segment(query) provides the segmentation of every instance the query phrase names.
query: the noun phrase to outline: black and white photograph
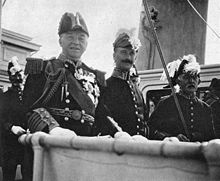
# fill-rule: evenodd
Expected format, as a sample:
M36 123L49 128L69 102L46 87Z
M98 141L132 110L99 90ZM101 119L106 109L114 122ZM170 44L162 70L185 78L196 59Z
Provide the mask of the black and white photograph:
M177 181L195 180L202 181L220 180L220 42L220 0L55 0L0 0L0 138L0 181L140 181L147 180L158 181L169 180Z

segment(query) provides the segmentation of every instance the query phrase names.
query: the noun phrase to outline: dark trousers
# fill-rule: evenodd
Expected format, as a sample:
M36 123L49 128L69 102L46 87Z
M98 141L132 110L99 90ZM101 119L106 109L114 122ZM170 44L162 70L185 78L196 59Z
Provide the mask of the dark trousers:
M32 181L33 175L33 164L34 154L32 149L30 145L26 145L25 147L24 158L23 175L23 181Z
M20 164L21 164L21 172L22 172L21 174L23 175L23 155L11 154L9 150L9 152L6 152L6 150L4 150L3 159L2 172L3 170L3 181L14 181L15 179L17 166ZM16 152L16 150L13 151Z

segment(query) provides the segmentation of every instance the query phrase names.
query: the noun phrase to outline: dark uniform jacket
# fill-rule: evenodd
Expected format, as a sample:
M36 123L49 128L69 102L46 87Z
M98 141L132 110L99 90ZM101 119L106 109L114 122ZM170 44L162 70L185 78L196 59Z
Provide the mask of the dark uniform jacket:
M217 100L219 100L219 97L214 93L209 91L205 93L205 96L203 100L205 102L209 105L210 105Z
M98 124L94 124L90 122L83 120L82 113L83 112L88 116L92 118L96 118L98 114L96 110L98 108L100 114L103 114L97 118L101 118L106 117L104 109L100 104L100 102L97 106L98 91L101 91L101 88L104 84L104 75L99 71L94 70L87 67L84 63L80 64L77 68L71 62L67 60L62 55L58 59L54 59L46 62L41 63L41 67L34 65L35 68L32 68L32 65L27 65L27 71L26 71L29 75L26 82L24 93L24 99L27 107L31 107L32 110L36 110L36 108L45 108L43 109L38 109L36 113L41 114L41 119L44 120L46 119L55 126L58 124L54 123L54 118L61 127L70 129L76 132L77 135L86 136L98 134L97 130L101 131L101 128L95 129L94 125L98 125L102 126L102 123ZM112 134L117 131L110 125L109 126L108 134ZM84 79L83 75L90 75L87 81ZM84 74L76 74L76 70L80 72ZM104 120L96 119L96 121L106 121ZM32 116L31 119L35 119L36 116ZM86 93L91 90L91 94ZM35 72L36 68L39 70ZM51 113L49 116L47 112ZM34 64L32 62L28 64Z
M2 136L3 156L6 154L8 155L12 154L22 158L23 154L23 147L18 141L18 136L14 135L11 131L12 126L20 126L24 128L25 126L25 117L24 115L25 111L22 102L21 97L22 91L15 88L10 88L3 94L2 109L1 117L2 125Z
M142 94L138 87L136 83L134 83L131 79L125 80L120 76L114 75L107 79L107 86L104 93L103 97L103 101L104 103L108 108L111 114L114 119L122 129L124 131L130 134L131 135L135 135L139 134L145 136L147 136L148 132L147 121L147 111L144 102Z
M216 136L219 140L220 136L220 100L217 100L211 104L212 111L213 115L213 119L214 125Z
M193 99L188 99L181 95L177 93L177 97L179 101L180 105L186 124L188 131L190 135L190 141L207 141L215 138L212 119L211 110L207 104L196 97ZM155 139L160 140L164 139L165 137L178 136L178 134L182 134L186 136L185 132L176 107L173 96L169 96L159 102L155 110L150 117L149 122L150 131L150 135L151 139Z

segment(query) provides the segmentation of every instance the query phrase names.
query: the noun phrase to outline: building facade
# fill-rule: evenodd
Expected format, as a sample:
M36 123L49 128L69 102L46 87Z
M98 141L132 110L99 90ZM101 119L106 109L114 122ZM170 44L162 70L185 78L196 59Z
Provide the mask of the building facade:
M17 33L9 30L3 29L2 30L2 38L1 45L0 64L0 88L4 91L8 89L6 88L10 85L7 72L7 68L9 60L14 56L17 56L19 60L19 63L24 69L26 61L26 57L30 56L35 53L39 50L41 46L37 44L32 42L32 38L28 36Z

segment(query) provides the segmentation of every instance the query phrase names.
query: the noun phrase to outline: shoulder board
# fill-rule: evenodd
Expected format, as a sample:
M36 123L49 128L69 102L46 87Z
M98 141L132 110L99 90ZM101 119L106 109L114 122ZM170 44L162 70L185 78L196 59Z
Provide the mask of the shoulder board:
M26 76L28 74L39 74L43 72L44 72L46 66L48 62L56 58L52 58L48 60L44 60L39 58L34 58L28 57L30 58L26 58L27 64L26 62L25 71Z
M96 76L96 78L98 82L101 86L106 86L106 82L105 77L106 72L100 71L96 69L94 69L90 67L89 67L85 64L83 62L82 66L84 69L95 74Z

